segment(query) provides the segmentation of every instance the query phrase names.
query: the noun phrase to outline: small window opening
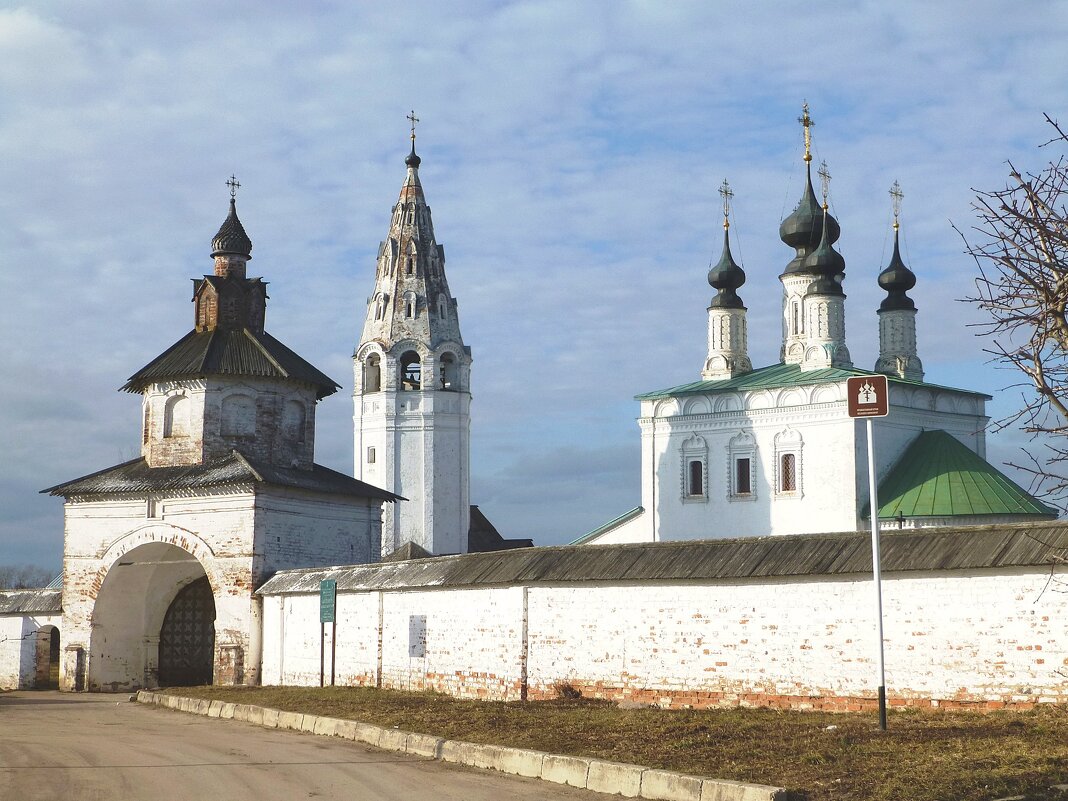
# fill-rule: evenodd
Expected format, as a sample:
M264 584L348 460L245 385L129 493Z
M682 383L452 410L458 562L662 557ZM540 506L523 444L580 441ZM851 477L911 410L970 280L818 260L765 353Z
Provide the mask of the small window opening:
M379 354L373 354L366 360L364 371L364 392L368 393L373 392L377 392L381 390L381 362Z
M367 447L367 456L366 460L367 464L374 464L376 461L376 452L374 447Z
M155 519L159 518L158 507L156 499L150 498L146 500L146 518L151 519Z
M701 461L697 460L693 460L689 462L689 470L688 477L689 481L688 490L688 495L693 496L704 496L704 486L703 465Z
M407 261L406 270L406 274L410 276L414 274L414 260L412 257L408 257Z
M751 494L752 490L751 475L751 459L747 457L742 457L735 460L735 494L740 495L746 495Z
M791 453L781 455L780 464L780 492L795 492L797 488L796 455Z
M450 353L445 353L441 355L440 364L440 385L441 389L450 390L456 390L459 388L458 375L458 366L454 356Z
M402 389L412 391L421 389L421 363L417 353L409 351L402 355L400 365Z

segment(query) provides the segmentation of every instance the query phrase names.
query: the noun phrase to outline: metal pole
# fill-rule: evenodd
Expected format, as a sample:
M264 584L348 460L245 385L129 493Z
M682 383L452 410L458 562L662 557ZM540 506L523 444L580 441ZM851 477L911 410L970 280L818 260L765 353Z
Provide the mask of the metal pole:
M321 621L320 656L320 687L324 687L325 667L325 623Z
M336 632L337 628L336 619L332 621L331 640L331 686L335 686L335 674L336 652Z
M877 487L877 477L875 467L873 433L873 420L867 417L867 439L871 533L878 645L878 689L880 729L886 731L887 725L884 650L883 613L882 608L880 540L879 535L879 511Z

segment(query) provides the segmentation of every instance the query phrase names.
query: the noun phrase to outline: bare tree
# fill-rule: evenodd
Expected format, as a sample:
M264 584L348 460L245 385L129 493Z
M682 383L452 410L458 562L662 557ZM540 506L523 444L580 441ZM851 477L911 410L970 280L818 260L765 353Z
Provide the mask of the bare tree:
M991 344L986 350L995 360L1022 374L1020 407L1010 415L991 424L994 431L1016 426L1031 436L1031 446L1023 450L1022 459L1008 463L1031 477L1030 491L1064 511L1068 506L1068 331L1068 159L1063 152L1037 173L1022 173L1009 161L1009 179L1004 190L977 191L973 205L978 221L967 234L957 228L979 269L976 295L965 298L989 314L990 321L978 325ZM1056 135L1041 147L1056 146L1063 151L1068 138L1056 121L1045 115Z
M45 587L54 577L52 572L39 566L29 565L0 565L0 589L20 589Z

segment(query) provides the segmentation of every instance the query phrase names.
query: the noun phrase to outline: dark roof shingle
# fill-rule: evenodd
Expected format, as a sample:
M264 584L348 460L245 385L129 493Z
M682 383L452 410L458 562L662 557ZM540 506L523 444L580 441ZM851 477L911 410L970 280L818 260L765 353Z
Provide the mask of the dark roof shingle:
M321 579L334 578L341 590L367 590L551 582L597 582L731 580L742 578L784 578L817 575L872 574L871 540L867 532L636 544L543 547L430 558L407 562L280 571L257 590L263 594L318 592ZM1068 525L1053 522L993 526L910 530L884 534L881 540L882 568L885 573L926 570L998 568L1025 566L1049 566L1068 549Z
M204 465L151 468L140 458L45 489L40 492L63 497L119 493L152 493L226 485L254 483L279 486L316 492L363 497L391 502L402 498L395 494L317 464L309 470L277 467L250 459L235 451L228 455Z
M315 386L318 400L333 393L341 386L269 334L256 332L246 328L241 330L192 331L134 374L120 390L130 392L141 392L149 384L159 381L215 375L282 378L303 382Z

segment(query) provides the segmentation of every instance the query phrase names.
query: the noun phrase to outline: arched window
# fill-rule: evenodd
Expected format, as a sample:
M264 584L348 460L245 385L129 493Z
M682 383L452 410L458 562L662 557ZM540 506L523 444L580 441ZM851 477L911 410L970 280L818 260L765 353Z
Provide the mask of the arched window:
M412 256L408 256L406 264L406 274L410 276L414 274L414 259Z
M437 299L438 307L438 314L439 318L444 319L447 317L447 301L444 294L439 294Z
M401 386L402 390L421 390L421 363L418 353L412 351L408 351L403 354L400 360L400 372Z
M458 364L453 354L446 352L441 355L440 360L440 388L447 390L459 390Z
M378 353L372 353L367 359L364 365L364 374L363 389L365 393L373 392L377 392L381 390L381 359Z
M166 401L164 413L164 427L163 436L168 438L188 436L189 432L191 401L184 395L175 395Z
M688 495L695 497L704 495L704 478L703 463L699 460L691 460L689 463L688 486Z
M780 492L795 492L797 488L796 457L795 453L786 453L781 455L780 460Z
M305 405L299 401L290 399L286 401L283 408L282 423L283 436L287 439L297 443L303 442L304 438L306 418Z
M376 296L375 303L375 319L376 321L384 319L388 302L388 295L384 293L380 293Z
M418 308L417 296L412 292L406 292L404 295L405 313L405 317L410 319L417 318Z
M254 436L256 431L256 408L255 401L249 396L241 394L234 394L224 398L221 407L221 434L225 436Z

